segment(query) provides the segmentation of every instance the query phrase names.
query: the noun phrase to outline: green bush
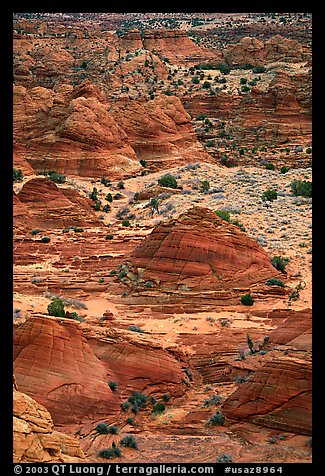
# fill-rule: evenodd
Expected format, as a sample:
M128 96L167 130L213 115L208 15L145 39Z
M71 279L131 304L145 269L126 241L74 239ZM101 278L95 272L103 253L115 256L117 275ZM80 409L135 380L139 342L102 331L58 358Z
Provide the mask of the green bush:
M263 66L257 66L255 67L254 67L252 71L254 72L252 73L258 74L266 72L266 68Z
M230 213L228 211L224 210L215 210L215 214L220 218L223 220L227 221L229 224L230 220Z
M272 278L266 281L266 285L273 286L278 286L283 287L285 286L282 280L276 278Z
M272 189L268 189L262 193L261 198L264 201L272 201L277 199L278 197L276 190Z
M66 177L62 174L52 171L50 173L49 171L47 175L50 180L60 184L64 183L66 181Z
M106 201L111 202L113 201L111 193L108 193L105 198Z
M277 256L275 256L271 258L271 263L277 270L282 272L285 273L285 268L288 262L289 262L289 258L285 257Z
M211 88L211 83L207 81L205 81L202 86L202 88L207 89Z
M44 243L49 243L50 242L50 238L45 236L46 237L42 237L40 241Z
M23 180L23 174L21 170L19 169L17 169L13 168L13 182L19 182Z
M231 69L231 67L225 64L219 64L218 63L217 68L222 74L226 74L225 75L230 73Z
M109 381L108 384L111 390L114 391L117 389L118 385L117 383L113 381Z
M178 185L176 180L175 177L170 174L167 174L158 179L158 184L163 187L167 187L171 188L176 189Z
M280 173L283 174L287 173L289 169L285 166L282 166L280 170Z
M275 168L273 164L271 163L266 163L265 168L268 170L275 170Z
M310 181L293 180L290 185L291 186L291 190L294 196L303 196L312 197L312 182Z
M128 447L136 449L138 448L136 440L134 436L130 435L126 435L120 440L120 444L126 447Z
M61 317L65 317L64 304L62 300L58 298L57 299L53 299L51 303L50 303L47 308L49 316Z
M112 459L116 457L121 457L122 453L122 451L117 447L112 445L112 447L107 449L100 450L98 454L99 456L99 457L107 459Z
M144 406L146 406L145 405L147 401L147 396L144 394L137 392L133 392L133 394L128 398L128 402L131 404L136 405L140 408Z
M247 83L247 79L242 77L240 79L240 83L241 85L245 85Z
M41 230L37 229L35 229L31 231L31 235L35 235L41 232Z
M252 306L254 303L254 301L251 295L249 294L247 294L243 296L242 295L241 300L240 298L242 304L245 305Z
M210 426L220 425L224 425L225 421L225 418L222 412L220 411L216 412L218 413L213 414L207 422L207 425Z
M124 186L124 182L123 181L119 181L117 185L118 188L120 189L124 189L125 187Z
M231 456L227 454L222 454L217 457L216 463L233 463L233 460Z
M102 177L101 179L101 183L105 186L107 187L111 184L110 180L105 177Z
M306 149L306 153L309 154L313 153L312 152L312 147L311 149L310 147Z
M114 238L112 234L107 234L105 237L106 240L110 240Z
M242 86L241 91L244 92L249 92L250 90L250 89L247 85L243 85L245 86Z
M105 204L102 209L103 212L108 213L111 211L111 206L109 204Z
M145 168L147 166L147 162L143 159L142 160L141 158L140 163L142 166L143 167Z
M97 432L101 434L107 434L109 433L108 429L108 425L106 423L102 422L98 424L95 429L96 429Z
M162 403L159 403L155 404L155 405L152 410L152 413L156 413L155 414L164 412L165 410L165 405Z
M111 434L118 434L119 432L119 428L117 426L113 425L111 426L109 426L108 429L108 433Z
M201 182L200 190L203 194L206 191L208 191L210 187L210 185L209 181L205 180Z
M131 225L130 221L128 220L123 220L122 222L122 226L126 227L130 227Z

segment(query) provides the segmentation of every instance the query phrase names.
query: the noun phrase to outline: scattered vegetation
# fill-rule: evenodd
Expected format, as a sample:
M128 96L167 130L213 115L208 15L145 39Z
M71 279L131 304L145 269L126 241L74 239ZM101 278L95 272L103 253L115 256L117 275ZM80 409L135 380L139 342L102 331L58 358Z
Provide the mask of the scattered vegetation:
M291 190L294 196L301 196L312 197L312 182L310 181L293 180L290 185L291 186Z
M271 258L271 264L279 271L286 273L285 268L289 261L289 258L285 257L277 256L275 256Z
M240 297L241 304L248 306L252 306L254 304L254 300L250 294L246 294L246 295Z
M161 413L165 411L165 405L162 403L156 403L153 408L152 411L152 413L159 414L157 413Z
M131 435L126 435L120 440L120 444L123 446L131 448L138 449L138 446L135 437Z
M218 411L210 417L210 419L206 422L207 426L213 426L220 425L224 425L225 421L225 418L222 412L223 411Z
M277 199L278 197L277 191L273 189L268 189L262 193L261 199L264 201L272 201Z
M118 386L118 384L117 383L113 381L109 381L108 384L108 385L113 392L116 391L116 390Z
M171 188L176 189L178 186L176 178L172 175L171 174L167 174L158 179L158 184L163 187L167 187Z
M21 170L22 169L17 169L13 168L13 182L21 182L23 179L23 174Z
M53 299L51 303L47 306L48 313L50 316L61 317L65 317L64 303L63 302L61 299Z
M285 285L283 281L277 278L272 278L266 281L266 285L271 286L276 286L285 287Z

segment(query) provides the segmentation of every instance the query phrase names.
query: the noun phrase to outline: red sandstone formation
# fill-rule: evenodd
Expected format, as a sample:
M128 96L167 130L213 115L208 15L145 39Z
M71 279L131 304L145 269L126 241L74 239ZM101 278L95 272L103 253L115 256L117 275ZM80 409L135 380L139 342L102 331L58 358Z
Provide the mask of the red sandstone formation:
M311 362L297 358L280 358L267 362L244 382L238 388L226 401L223 406L223 410L228 418L251 421L260 425L271 427L283 431L288 431L294 433L311 435Z
M144 159L152 170L157 170L199 160L211 163L214 159L206 153L198 141L191 124L189 115L185 110L179 98L175 96L166 97L161 96L156 99L145 103L136 101L121 101L113 105L111 112L118 125L127 133L128 140L135 151L139 159Z
M188 36L185 31L178 29L169 30L165 29L161 29L157 30L147 30L144 32L143 43L144 48L148 50L154 50L163 57L167 57L172 63L186 65L190 66L196 64L205 62L210 59L214 59L219 56L221 59L221 53L216 50L210 50L204 49L195 44Z
M118 414L122 396L126 399L132 391L163 394L167 392L176 395L182 394L184 390L181 365L178 360L150 340L142 340L138 337L131 338L125 335L108 338L98 336L92 331L83 331L79 324L69 319L40 316L31 318L17 328L14 335L14 370L18 387L51 411L55 424L66 424L98 419ZM118 383L118 392L113 392L108 385L109 380Z
M211 210L199 207L194 207L176 219L170 220L155 227L152 233L144 239L131 255L132 266L141 270L141 280L151 280L163 286L176 289L180 286L187 286L192 290L222 290L248 286L261 282L278 274L272 265L266 252L260 247L256 241L249 237L237 227L221 219Z
M254 66L259 65L263 65L276 62L287 62L289 63L302 62L304 58L302 45L296 40L291 40L278 35L272 37L264 43L256 38L246 37L243 38L237 43L229 45L223 50L223 56L226 63L230 65L239 66L250 64Z
M54 170L62 173L93 177L99 177L109 173L111 178L120 178L137 172L141 167L132 148L128 144L125 132L119 127L103 105L94 96L86 98L82 96L72 99L68 95L55 94L53 90L37 87L28 92L23 86L16 86L14 90L14 145L18 153L36 170Z
M81 449L78 441L73 437L63 433L54 430L54 426L52 418L46 408L27 395L14 388L13 395L13 449L14 447L13 460L14 463L39 463L86 462L85 457Z
M229 120L234 128L234 139L254 144L256 140L266 144L271 140L278 145L287 143L291 141L296 144L308 144L311 140L311 73L299 72L295 74L290 74L284 71L277 70L266 92L261 90L257 86L252 87L249 98L245 96L231 95L221 92L213 97L205 96L199 93L183 100L184 107L194 116L204 113L210 116L216 116L223 119Z
M34 178L25 183L18 195L19 201L15 203L14 210L17 209L18 221L15 225L19 226L21 222L20 216L22 212L19 212L20 202L24 205L23 212L27 208L28 212L27 216L31 216L36 223L41 224L41 228L58 228L72 226L101 226L101 222L96 216L94 211L91 207L93 202L89 199L81 197L77 191L73 189L60 188L52 181L45 178Z

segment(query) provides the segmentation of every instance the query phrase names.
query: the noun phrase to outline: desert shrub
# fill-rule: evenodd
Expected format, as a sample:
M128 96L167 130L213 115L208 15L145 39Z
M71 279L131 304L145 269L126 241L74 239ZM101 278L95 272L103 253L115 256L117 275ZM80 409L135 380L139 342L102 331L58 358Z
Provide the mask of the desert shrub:
M170 400L171 396L168 392L166 395L165 393L162 397L162 399L165 401L163 402L168 402Z
M109 433L108 428L109 428L107 424L103 422L102 422L98 424L95 429L96 429L97 432L101 434L107 434Z
M312 147L311 149L310 147L306 149L306 153L309 154L313 153L312 152Z
M111 211L111 206L109 204L105 204L102 209L103 212L107 213Z
M112 391L115 391L117 389L118 385L117 383L113 381L109 381L108 384L108 385Z
M253 71L253 73L257 74L264 73L266 72L266 68L263 66L258 66L254 67L252 71Z
M241 91L244 92L249 92L250 90L250 89L247 85L243 85L245 86L242 86Z
M130 435L126 435L120 440L120 444L126 447L128 447L136 449L138 448L136 440L134 436Z
M285 286L282 280L276 278L272 278L266 281L266 285L271 286L278 286L283 287Z
M287 173L289 169L285 166L282 166L280 170L280 173L283 174Z
M61 317L65 317L64 303L63 303L61 299L53 299L51 303L47 306L48 313L50 316Z
M43 243L49 243L50 242L50 238L45 236L46 237L42 237L40 241Z
M102 177L101 179L101 183L105 186L107 187L111 184L110 180L105 177Z
M205 400L203 407L207 407L213 405L218 405L220 404L222 400L221 397L217 395L214 395L210 398Z
M145 331L137 326L135 325L130 325L129 327L128 325L128 330L129 330L140 333L145 333Z
M124 182L123 181L119 181L117 185L118 188L120 189L124 189L125 187L124 186Z
M209 181L205 180L201 182L200 191L203 193L209 190L210 186L210 185Z
M128 398L128 402L133 405L135 405L139 408L141 408L146 405L147 400L147 396L139 392L133 392L133 394Z
M231 69L231 67L225 64L219 64L218 63L217 68L222 74L226 74L225 75L230 73Z
M222 412L220 411L216 412L218 413L213 414L207 422L208 427L209 426L224 425L225 421L225 418Z
M215 210L215 214L220 218L223 220L227 221L229 224L230 220L230 213L228 211L224 210Z
M108 429L108 433L111 434L118 434L119 432L119 428L117 426L113 425L111 426L109 426Z
M95 202L97 202L98 199L97 194L98 196L98 191L96 187L93 187L93 189L90 195L89 194L89 198Z
M159 403L155 404L155 405L152 410L152 413L163 413L161 412L165 411L165 405L162 403Z
M240 83L241 85L245 85L247 83L247 79L242 77L240 79Z
M219 456L218 455L216 462L217 463L232 463L233 461L231 456L227 454L223 454Z
M243 296L240 299L242 304L245 305L252 306L254 303L254 301L251 295L249 294L247 294Z
M135 420L133 419L135 418L129 417L126 419L126 423L132 425L133 425Z
M277 191L273 189L268 189L262 193L261 198L264 201L272 201L277 199L278 198Z
M106 201L111 202L112 202L113 198L112 200L112 196L111 193L108 193L105 198Z
M211 83L209 81L205 81L202 86L202 88L207 89L211 88Z
M99 457L107 459L112 459L116 457L121 457L122 453L122 452L118 447L114 446L111 447L111 448L100 450L98 454Z
M131 406L132 405L128 402L122 402L121 405L120 404L122 410L124 411L128 410Z
M130 221L128 220L123 220L122 222L122 226L126 227L130 227L131 225Z
M31 231L31 235L35 235L41 232L41 230L37 229L35 229Z
M23 180L23 174L21 170L19 169L17 169L13 168L13 182L19 182Z
M304 196L311 197L312 195L312 182L310 181L293 180L290 185L291 186L291 190L294 196Z
M271 163L266 163L265 166L266 169L269 170L275 170L275 168L273 164Z
M52 171L50 172L47 173L48 178L56 183L62 184L63 183L66 181L66 177L62 174Z
M78 232L84 232L84 229L83 228L79 228L75 227L73 228L74 232L80 233Z
M239 227L244 233L246 230L246 229L243 224L242 224L237 220L239 219L235 219L231 221L232 224Z
M112 234L108 234L105 236L105 240L110 240L114 238Z
M170 174L167 174L158 179L158 184L163 187L167 187L176 189L178 185L176 180L175 177Z
M285 257L277 256L275 256L271 258L271 263L277 270L282 272L285 273L285 268L289 261L289 258Z

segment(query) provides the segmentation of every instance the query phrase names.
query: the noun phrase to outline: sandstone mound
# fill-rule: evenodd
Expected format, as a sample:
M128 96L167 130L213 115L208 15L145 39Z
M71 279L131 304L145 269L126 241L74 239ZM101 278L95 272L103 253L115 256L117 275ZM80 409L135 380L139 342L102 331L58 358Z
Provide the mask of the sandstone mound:
M296 358L274 359L266 363L250 377L247 382L242 383L239 387L226 401L223 406L223 410L228 418L243 420L248 420L261 425L295 433L311 435L311 408L312 404L311 393L311 363L305 360Z
M118 126L103 104L95 96L87 97L81 96L73 98L73 95L57 93L50 89L39 87L28 90L22 86L14 86L14 145L18 153L37 171L48 170L54 170L61 173L90 177L101 177L109 172L110 178L120 178L135 173L141 169L140 165L133 150L128 143L125 132Z
M31 218L33 223L37 223L42 228L55 228L73 226L79 227L86 226L101 226L101 222L96 216L91 206L93 202L89 199L81 197L77 191L72 189L59 188L54 182L45 178L34 178L25 183L18 195L18 201L14 204L14 208L17 218L14 223L18 227L23 224L21 218L22 213L28 212L27 217ZM22 203L24 205L20 213L19 210Z
M157 170L199 160L209 162L213 160L198 141L190 121L190 116L185 110L179 98L175 96L160 96L155 100L144 102L135 101L127 102L120 101L113 106L111 112L119 126L127 133L128 139L139 159L145 160L150 169Z
M177 218L156 226L152 233L144 239L140 246L135 249L130 258L132 265L137 268L141 275L141 280L152 280L162 286L174 289L181 285L187 286L192 290L223 290L252 285L278 275L278 273L272 265L269 257L256 241L249 237L236 226L222 220L210 209L198 207L194 207Z
M189 37L186 32L180 29L175 29L171 30L167 29L160 29L156 30L145 30L143 38L143 45L146 50L154 50L159 54L169 59L173 63L186 65L190 66L199 63L205 62L210 59L214 59L221 54L217 49L213 51L199 47Z
M36 316L28 320L16 329L14 335L14 372L20 389L35 399L50 411L56 424L66 425L105 418L113 418L119 414L122 397L126 399L134 390L148 394L164 394L168 392L172 395L179 395L184 392L182 364L178 359L151 341L143 340L139 337L131 338L125 335L118 335L107 338L96 334L93 329L84 329L71 319ZM117 382L118 390L114 392L108 386L109 381Z
M223 51L223 56L225 60L229 65L242 66L248 64L250 64L254 66L267 64L275 62L280 62L295 63L303 61L303 49L301 44L296 40L291 40L278 35L276 35L265 42L251 37L242 37L238 43L228 45Z
M85 458L78 441L73 437L54 430L54 425L51 415L46 408L38 403L30 397L14 388L13 395L13 463L25 462L41 463L68 462L86 462Z

